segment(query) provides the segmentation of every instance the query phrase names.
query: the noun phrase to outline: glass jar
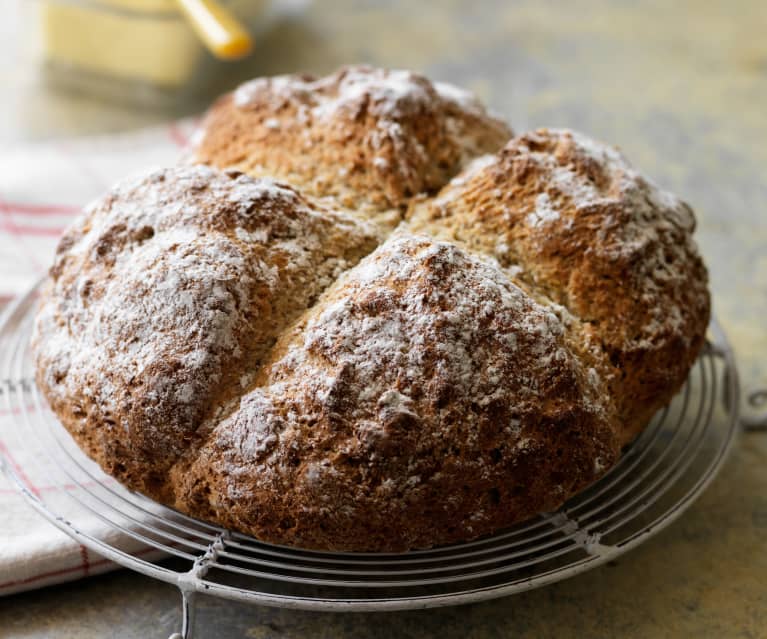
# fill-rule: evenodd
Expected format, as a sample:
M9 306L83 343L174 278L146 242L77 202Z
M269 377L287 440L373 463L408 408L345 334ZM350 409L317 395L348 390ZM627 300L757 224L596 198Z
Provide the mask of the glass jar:
M152 102L203 94L214 79L227 72L228 62L217 60L207 50L173 0L38 0L32 8L35 14L31 18L37 25L36 49L44 64L46 78L53 84L130 102ZM264 12L266 0L219 0L246 26L254 28Z

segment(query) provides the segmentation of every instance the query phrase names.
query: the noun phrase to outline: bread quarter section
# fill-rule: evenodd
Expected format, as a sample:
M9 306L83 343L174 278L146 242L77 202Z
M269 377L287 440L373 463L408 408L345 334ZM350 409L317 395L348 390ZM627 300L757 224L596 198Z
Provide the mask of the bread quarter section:
M599 377L568 350L559 318L513 284L499 268L450 244L423 237L393 237L341 278L279 343L258 384L243 397L239 409L216 428L192 469L181 477L176 507L273 542L323 549L397 551L475 538L560 505L571 495L593 481L615 462L619 450L611 404Z
M123 183L91 206L62 239L41 300L33 341L37 362L37 381L53 409L80 444L109 473L131 487L159 499L168 500L167 471L181 456L190 454L253 378L282 330L316 300L327 285L377 245L371 228L347 216L319 208L285 185L203 167L184 167L161 170Z
M434 193L476 156L499 150L512 134L506 124L487 113L484 107L469 93L451 85L436 83L410 71L393 71L363 67L349 67L324 78L290 75L252 80L218 101L205 119L195 153L195 160L223 168L236 167L255 176L265 175L290 182L308 195L333 198L338 205L373 218L389 229L397 224L411 196Z
M619 406L624 442L632 439L660 407L667 403L682 384L703 343L710 313L707 274L692 237L696 221L689 206L640 175L618 151L574 132L543 129L512 139L498 155L482 157L444 188L436 198L412 207L408 228L449 239L496 258L514 278L538 296L564 306L572 316L573 329L580 334L584 355L601 361L599 372L611 381L609 391Z

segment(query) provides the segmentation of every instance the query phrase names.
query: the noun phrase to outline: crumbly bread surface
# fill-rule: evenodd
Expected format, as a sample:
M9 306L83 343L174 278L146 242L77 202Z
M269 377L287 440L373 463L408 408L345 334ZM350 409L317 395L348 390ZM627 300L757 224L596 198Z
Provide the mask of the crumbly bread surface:
M689 205L643 178L617 150L569 130L538 130L512 139L498 154L478 159L470 170L454 179L433 199L417 203L410 213L408 228L415 232L426 232L496 258L512 277L540 297L565 307L581 344L602 376L609 381L611 393L617 403L624 443L633 439L650 417L670 399L669 390L680 387L701 347L709 317L708 275L692 238L696 222Z
M201 167L164 169L122 184L86 210L61 240L36 321L38 380L54 410L109 473L142 492L167 494L166 473L238 399L285 327L305 310L331 282L377 245L373 226L310 203L289 186Z
M353 66L321 79L308 75L258 78L219 99L207 115L195 151L195 160L220 167L236 167L252 175L271 177L298 185L306 195L333 198L334 204L375 219L387 229L397 225L410 199L417 194L435 192L477 155L497 151L512 136L507 124L489 114L471 94L449 84L432 82L416 73Z
M62 422L88 454L122 483L182 511L278 543L334 550L400 551L474 539L556 507L606 472L648 420L679 388L702 345L710 312L705 270L691 238L695 221L688 206L640 176L617 151L573 132L540 130L517 137L466 93L406 72L354 67L321 79L293 76L252 81L213 105L195 149L196 164L161 170L124 182L85 211L63 238L42 295L33 338L38 384Z

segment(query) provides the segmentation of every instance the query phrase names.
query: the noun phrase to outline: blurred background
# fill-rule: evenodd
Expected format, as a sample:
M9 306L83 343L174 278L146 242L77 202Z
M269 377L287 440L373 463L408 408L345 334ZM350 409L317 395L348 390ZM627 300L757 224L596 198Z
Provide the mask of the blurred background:
M710 271L715 311L734 344L746 392L767 387L767 3L763 0L589 1L493 0L418 2L404 0L225 2L253 35L253 52L238 61L215 60L173 0L0 0L0 141L0 152L33 142L130 131L201 113L215 95L252 76L303 71L325 74L343 64L361 62L413 70L472 89L519 132L541 126L575 128L620 147L638 168L691 203L700 224L696 235ZM767 448L762 435L748 435L723 474L682 521L618 563L558 585L512 599L454 610L386 616L399 627L399 636L507 636L527 631L537 636L728 637L767 637L767 500L764 495ZM257 618L233 604L223 604L236 611L224 624L248 636L389 636L389 627L366 616L347 617L270 611ZM105 609L86 619L123 619L128 603L173 620L176 594L139 576L114 575L77 586L82 602L104 593ZM14 608L31 618L45 610L77 637L89 607L75 605L69 594L54 590L38 601L32 594L15 598ZM135 629L135 637L154 628L149 621Z

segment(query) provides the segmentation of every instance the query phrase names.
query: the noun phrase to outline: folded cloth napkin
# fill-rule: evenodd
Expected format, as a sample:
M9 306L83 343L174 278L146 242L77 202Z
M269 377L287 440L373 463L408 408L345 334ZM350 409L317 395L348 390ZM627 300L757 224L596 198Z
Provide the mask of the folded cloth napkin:
M106 191L111 184L128 175L154 167L171 165L177 161L194 128L195 120L185 120L164 126L127 134L76 140L48 142L0 149L0 308L7 307L13 298L29 289L45 272L51 261L59 237L67 225L85 204ZM114 569L117 565L94 554L57 529L31 508L9 480L0 474L0 590L0 595L36 588ZM45 466L35 462L13 436L13 418L0 402L0 453L4 463L20 476L54 508L61 485L51 485ZM92 521L78 522L88 533L112 543L115 533L94 517Z

